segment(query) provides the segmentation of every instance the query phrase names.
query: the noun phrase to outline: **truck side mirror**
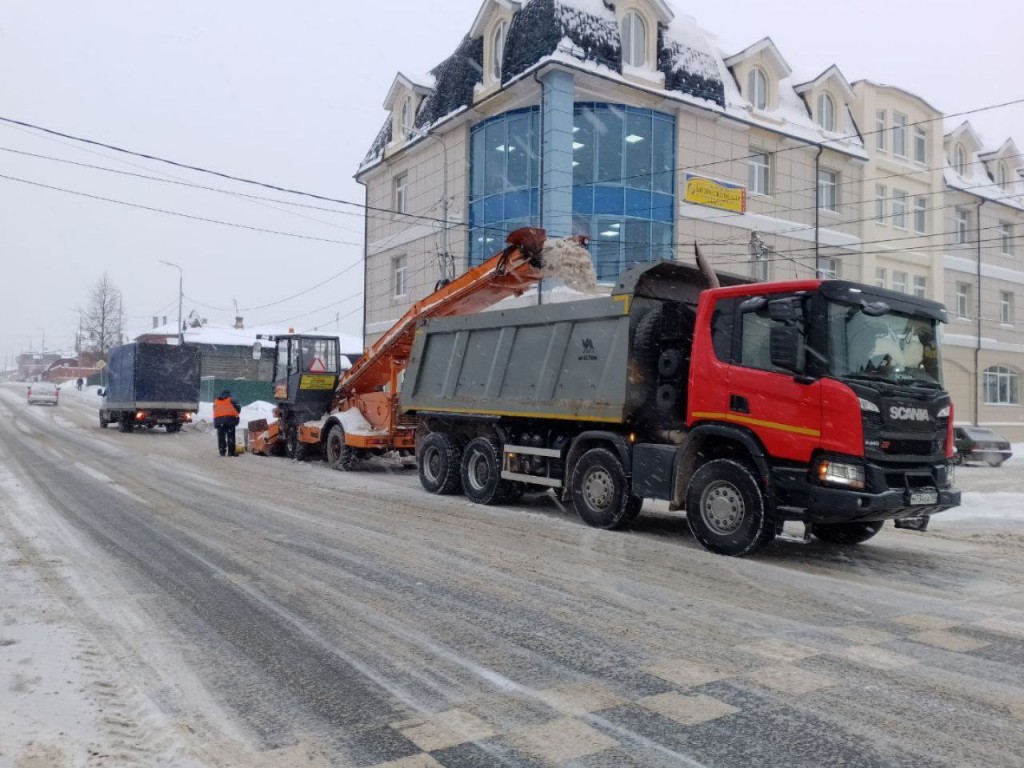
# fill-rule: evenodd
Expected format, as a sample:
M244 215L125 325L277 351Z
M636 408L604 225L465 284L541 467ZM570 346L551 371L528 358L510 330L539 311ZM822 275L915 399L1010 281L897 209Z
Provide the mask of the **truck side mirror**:
M773 366L796 374L802 373L799 357L800 334L793 325L773 325L770 329L770 361Z

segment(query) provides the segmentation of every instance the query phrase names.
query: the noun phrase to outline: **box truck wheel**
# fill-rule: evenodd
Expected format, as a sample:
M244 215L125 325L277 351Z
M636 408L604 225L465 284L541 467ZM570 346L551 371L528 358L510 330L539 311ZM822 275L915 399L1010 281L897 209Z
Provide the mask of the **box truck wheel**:
M109 425L110 421L106 417L103 411L100 411L99 416L99 420L100 426L103 430Z
M453 495L462 491L462 482L460 464L462 455L458 441L448 433L440 432L431 432L421 442L417 455L417 468L422 487L430 493L442 495Z
M119 430L124 433L129 433L133 431L133 423L127 415L122 413L119 419Z
M179 423L166 424L166 432L170 434L177 433L181 431L182 425Z
M753 553L771 541L775 534L774 524L767 515L764 494L752 470L740 462L730 459L714 459L702 465L691 478L686 495L686 518L694 536L702 546L715 553L732 556L740 556Z
M334 424L328 432L326 443L326 456L328 464L331 468L343 471L350 471L356 463L356 456L353 450L346 445L343 427L339 424Z
M614 529L624 526L637 516L642 505L642 498L630 494L628 483L622 463L612 451L599 447L588 450L577 462L572 473L571 490L575 508L580 516L587 524L597 528Z
M833 524L814 524L812 531L814 536L825 542L843 545L852 545L859 544L868 540L877 534L883 527L885 521L869 521L865 522L856 522Z
M497 440L486 437L477 437L470 441L463 452L461 464L461 477L464 494L472 501L483 504L495 504L507 501L510 496L510 482L500 478L502 453L500 444Z

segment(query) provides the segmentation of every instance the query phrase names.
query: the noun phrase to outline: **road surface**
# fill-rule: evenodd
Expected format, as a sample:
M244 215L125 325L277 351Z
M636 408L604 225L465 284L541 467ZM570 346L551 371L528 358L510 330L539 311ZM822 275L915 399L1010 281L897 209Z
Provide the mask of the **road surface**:
M887 529L868 544L851 548L780 540L754 559L729 559L707 553L690 537L683 519L650 501L631 532L594 531L545 494L513 507L490 508L422 492L414 471L379 463L352 474L271 457L218 458L214 433L99 430L93 395L66 391L58 408L25 405L21 386L0 386L0 577L0 766L301 766L650 768L660 766L1024 766L1024 538L1021 527L996 532L933 522L929 534ZM1020 466L961 469L989 483L1020 483Z

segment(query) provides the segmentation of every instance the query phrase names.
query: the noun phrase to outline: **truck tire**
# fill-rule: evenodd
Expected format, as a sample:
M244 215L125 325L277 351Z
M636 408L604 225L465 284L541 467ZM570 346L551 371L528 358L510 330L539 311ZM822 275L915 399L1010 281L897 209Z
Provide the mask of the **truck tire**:
M496 439L485 437L477 437L470 441L463 451L461 463L461 477L464 494L474 502L488 505L506 502L511 494L510 482L500 478L502 454L501 445Z
M356 458L354 451L345 444L344 428L339 424L334 424L329 431L325 444L325 456L330 468L342 471L349 471L355 466Z
M118 421L119 427L119 431L125 433L129 433L133 431L133 424L123 413Z
M587 524L594 527L608 530L621 528L637 516L642 505L642 498L630 494L628 481L621 461L613 452L605 448L598 447L588 450L577 462L572 473L571 492L576 511Z
M461 452L459 444L450 434L442 432L432 432L423 439L416 456L418 473L422 487L429 492L440 495L453 495L462 491L461 465Z
M177 433L181 431L182 425L178 423L171 424L166 424L166 433L171 434Z
M842 545L854 545L862 543L874 537L883 527L885 521L872 521L870 522L856 522L833 524L815 524L812 530L813 535L823 542Z
M110 422L105 416L104 412L100 411L99 416L99 423L101 429L106 429Z
M730 459L714 459L702 465L691 478L686 494L686 518L693 535L702 546L715 553L730 556L741 556L753 553L769 543L775 537L775 527L767 512L764 494L752 470L740 462Z

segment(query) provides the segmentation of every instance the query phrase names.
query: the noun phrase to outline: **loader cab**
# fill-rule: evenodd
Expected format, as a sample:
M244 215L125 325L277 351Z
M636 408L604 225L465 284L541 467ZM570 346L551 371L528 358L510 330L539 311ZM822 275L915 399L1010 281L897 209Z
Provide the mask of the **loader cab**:
M275 343L274 396L276 402L308 413L310 418L317 418L327 409L337 385L341 369L340 365L339 342L337 337L304 335L277 336Z

